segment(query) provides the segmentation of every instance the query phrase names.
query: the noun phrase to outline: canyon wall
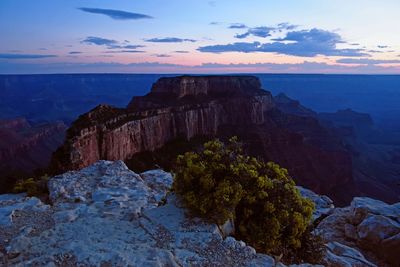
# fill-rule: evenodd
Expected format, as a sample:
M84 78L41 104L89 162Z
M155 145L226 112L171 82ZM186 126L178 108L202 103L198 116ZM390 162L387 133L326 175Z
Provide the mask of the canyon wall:
M343 142L331 131L321 125L312 112L297 104L285 104L285 108L279 109L282 105L281 101L275 101L268 91L262 90L258 78L249 76L183 76L161 79L154 84L150 93L142 97L134 97L126 109L120 109L105 105L101 105L78 118L67 132L66 142L54 153L51 167L57 172L80 169L100 160L125 160L136 161L135 157L142 152L160 153L159 149L177 138L187 140L197 136L227 138L236 135L244 142L248 153L268 161L273 161L288 169L297 183L320 193L327 194L340 204L347 204L355 194L352 173L352 160L349 151L343 146ZM164 156L173 159L178 155L168 154Z
M80 117L68 131L66 143L55 153L53 164L57 169L64 170L79 169L87 166L101 159L111 160L128 159L137 153L145 151L152 151L163 146L167 142L177 138L184 138L188 140L196 136L215 136L220 125L236 125L242 127L253 124L260 125L265 122L264 113L274 107L271 94L261 89L258 79L254 77L225 77L221 78L216 76L206 77L183 77L176 78L163 78L153 85L151 93L147 96L134 99L127 109L117 109L109 106L101 105ZM196 97L200 94L204 97L199 100L192 99L188 102L186 97ZM160 101L160 93L164 95L166 101Z

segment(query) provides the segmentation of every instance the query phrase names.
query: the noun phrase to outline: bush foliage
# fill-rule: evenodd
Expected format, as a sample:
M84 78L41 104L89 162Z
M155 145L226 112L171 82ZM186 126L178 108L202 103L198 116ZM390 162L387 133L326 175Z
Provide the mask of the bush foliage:
M175 171L174 190L181 198L184 204L192 214L222 225L227 219L234 219L237 237L252 245L259 251L267 253L279 254L283 251L299 251L310 223L314 205L311 201L301 196L287 170L272 162L266 163L243 154L242 147L235 136L226 144L216 140L205 143L204 148L198 153L188 152L183 155L178 156Z
M49 178L47 175L44 175L39 178L30 178L23 180L18 181L15 185L13 189L14 194L15 193L21 193L26 192L28 196L45 197L47 197L48 193L47 183Z

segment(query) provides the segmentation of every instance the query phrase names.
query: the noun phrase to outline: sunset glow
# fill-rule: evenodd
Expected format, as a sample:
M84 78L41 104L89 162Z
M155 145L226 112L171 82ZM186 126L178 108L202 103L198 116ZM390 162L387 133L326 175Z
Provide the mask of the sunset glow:
M261 0L245 1L218 0L214 1L154 0L145 1L63 0L1 0L0 5L0 73L90 73L94 72L151 73L230 73L234 72L307 73L355 73L400 74L400 31L397 26L400 2L393 0L318 1L314 0L294 1L269 1Z

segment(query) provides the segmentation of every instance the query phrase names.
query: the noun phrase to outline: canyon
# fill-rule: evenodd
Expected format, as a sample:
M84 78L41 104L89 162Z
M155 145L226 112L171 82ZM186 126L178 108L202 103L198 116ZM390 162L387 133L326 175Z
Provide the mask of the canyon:
M77 119L67 131L66 142L53 154L51 169L61 172L69 170L78 170L100 160L128 160L145 151L156 151L171 141L180 138L187 141L199 136L210 138L217 137L222 139L237 135L244 144L249 153L269 161L274 161L287 168L297 183L320 193L328 195L340 204L348 203L357 192L352 175L352 158L341 139L326 128L315 118L291 114L279 109L270 92L263 90L259 79L253 76L182 76L161 78L152 87L151 92L142 97L134 97L126 108L117 108L106 105L100 105Z
M67 126L62 122L45 123L33 125L24 118L20 118L0 120L0 181L1 187L0 192L5 192L10 189L8 184L12 184L15 179L20 179L27 175L31 174L36 170L40 168L45 169L49 164L53 151L63 142Z

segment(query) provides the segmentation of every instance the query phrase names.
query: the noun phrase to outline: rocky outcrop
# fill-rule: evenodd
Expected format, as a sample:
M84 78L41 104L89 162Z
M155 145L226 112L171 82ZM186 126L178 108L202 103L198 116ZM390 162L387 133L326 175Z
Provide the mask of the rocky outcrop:
M160 170L149 171L139 175L128 170L122 161L112 162L102 161L78 172L71 172L52 178L49 183L51 206L42 204L38 199L25 197L21 195L1 195L0 200L0 253L3 253L2 263L8 265L35 266L54 265L73 266L78 265L105 266L236 266L274 266L274 259L266 255L257 254L255 250L244 243L231 237L224 238L217 225L208 224L199 219L187 217L173 194L166 195L172 181L171 175Z
M317 230L328 241L341 243L358 250L371 260L376 262L378 266L400 266L400 261L398 256L400 252L400 203L389 205L380 201L368 198L355 197L349 207L335 209L333 213L319 223Z
M0 265L13 266L166 266L284 266L269 255L257 253L255 249L238 240L221 232L222 227L189 216L173 193L168 193L172 183L172 175L159 169L137 174L129 170L122 161L100 161L80 171L73 171L51 178L48 183L51 204L47 205L34 197L27 197L23 194L15 195L0 195ZM324 266L377 266L356 246L350 246L346 241L340 242L334 236L327 235L327 252L324 262ZM361 219L374 212L387 219L398 220L398 207L364 198L357 198L349 209L354 209L354 218ZM315 221L321 220L319 228L330 221L331 216L337 216L342 209L334 209L330 199L303 188L299 188L302 194L315 202L317 209L314 215ZM384 240L388 243L397 241L395 233L386 223L384 228L364 221L358 232L368 234L359 236L358 240L388 237ZM388 252L383 252L377 256L386 256ZM306 263L300 266L313 266ZM378 266L385 266L383 261ZM343 225L335 225L337 229Z
M58 169L64 170L79 169L89 165L100 159L113 160L125 160L140 152L151 151L161 147L167 142L179 137L184 138L188 140L195 136L215 136L220 126L225 124L236 125L262 124L265 120L264 113L273 107L272 97L269 92L263 91L257 78L250 77L181 77L179 78L167 78L161 79L153 86L152 91L148 96L134 99L127 109L118 109L102 105L83 115L76 121L68 131L67 140L61 149L56 153L54 163ZM199 100L195 99L200 94L205 97ZM228 92L235 93L228 96L224 94Z
M46 167L49 161L52 152L62 143L67 126L61 122L31 126L25 118L15 118L17 119L3 120L0 121L0 157L1 167L8 168L20 168L29 171L36 167Z
M279 94L275 96L274 97L274 101L276 104L278 109L288 114L290 114L307 117L317 117L317 113L310 109L302 105L299 101L289 98L286 94L282 93Z
M19 179L23 174L31 175L34 170L40 168L46 168L50 161L52 153L61 145L64 140L65 133L67 126L61 122L57 122L37 125L32 125L24 118L17 118L6 120L0 120L0 193L9 190L9 186L14 182L18 173Z
M279 109L279 103L285 102L292 103L291 99L276 103L269 92L262 90L258 78L249 76L181 76L160 79L154 84L150 93L142 97L134 97L126 109L120 109L105 105L101 105L80 117L68 131L66 140L62 147L57 150L53 157L52 166L57 172L80 169L99 160L131 160L134 156L143 152L154 151L165 146L165 144L176 139L189 140L194 137L211 137L227 138L236 135L246 144L249 154L261 157L266 161L273 161L288 169L297 183L322 194L327 194L341 205L349 203L355 193L353 185L351 157L339 138L322 126L316 118L287 113ZM295 109L302 107L297 102ZM176 155L169 155L169 158L176 158Z

